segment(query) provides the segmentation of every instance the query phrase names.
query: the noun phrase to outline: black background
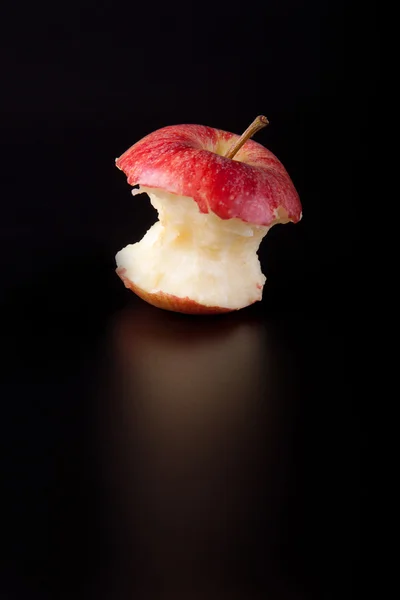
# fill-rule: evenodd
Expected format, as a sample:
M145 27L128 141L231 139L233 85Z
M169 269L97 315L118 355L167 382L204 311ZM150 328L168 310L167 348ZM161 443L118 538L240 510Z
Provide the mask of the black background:
M350 2L285 1L254 4L238 2L164 3L21 3L1 8L1 251L2 413L1 420L3 497L7 503L1 518L2 561L0 598L234 598L253 598L267 590L272 598L357 598L359 425L353 382L357 308L363 287L360 216L368 206L371 115L377 91L378 41L375 6ZM141 137L162 126L177 123L199 123L240 133L260 112L267 115L271 124L256 137L283 161L304 204L302 223L272 229L259 252L267 282L262 303L236 315L204 321L153 311L128 293L114 274L114 256L120 248L140 238L155 216L144 196L132 200L125 176L115 168L114 159ZM211 511L208 493L224 515L217 492L221 461L203 462L204 474L188 460L179 477L166 467L166 483L144 451L157 442L170 460L174 436L162 442L138 441L142 412L130 430L117 408L127 393L119 381L132 377L131 403L139 409L150 393L140 381L161 380L167 402L184 393L175 379L165 379L162 356L169 357L171 371L194 379L189 395L194 402L209 393L200 387L211 364L202 355L215 352L220 369L214 383L220 397L255 398L253 439L270 440L264 397L286 418L274 450L274 479L269 479L263 442L241 441L226 468L236 474L223 490L233 499L243 487L251 491L236 501L246 517L232 517L223 534L211 536L216 564L199 552ZM158 496L167 495L176 515L161 519L161 505L141 504L142 470L153 473ZM128 514L150 519L160 558L145 554L140 524L131 525ZM238 397L233 390L238 361L242 361L240 334L254 360L242 374L244 388ZM179 495L190 487L190 474L199 480L198 510L192 497ZM126 446L120 457L110 440L117 429ZM226 428L221 438L233 445L240 429ZM121 518L115 507L125 495L133 499ZM137 359L132 375L124 362L141 354L141 347L149 362ZM282 511L276 516L265 498L275 497ZM183 361L186 352L205 372ZM175 557L164 571L160 566L167 555ZM177 438L184 424L172 420ZM213 417L201 432L205 441ZM229 405L220 409L229 422Z

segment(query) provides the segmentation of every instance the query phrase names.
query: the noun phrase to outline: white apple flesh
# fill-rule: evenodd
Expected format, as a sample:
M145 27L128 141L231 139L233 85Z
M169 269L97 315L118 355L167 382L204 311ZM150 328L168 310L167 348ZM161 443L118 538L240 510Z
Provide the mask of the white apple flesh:
M116 256L117 272L127 287L148 302L158 307L179 312L203 314L239 310L261 299L263 287L266 279L261 270L257 252L262 239L273 225L290 221L297 222L301 217L301 206L295 189L284 167L271 152L252 141L247 141L233 160L221 155L239 136L207 127L185 125L164 128L151 134L136 144L117 160L117 166L126 173L130 184L140 186L131 193L146 193L160 218L147 232L140 242L126 246Z
M238 219L223 220L212 213L200 213L198 206L192 198L174 195L160 189L140 188L150 196L151 203L158 212L159 219L148 231L140 242L127 246L116 255L117 268L125 269L125 277L142 289L156 295L159 291L180 298L187 298L200 305L223 308L233 310L248 306L261 298L265 277L262 273L257 253L261 241L268 231L267 227L248 224Z

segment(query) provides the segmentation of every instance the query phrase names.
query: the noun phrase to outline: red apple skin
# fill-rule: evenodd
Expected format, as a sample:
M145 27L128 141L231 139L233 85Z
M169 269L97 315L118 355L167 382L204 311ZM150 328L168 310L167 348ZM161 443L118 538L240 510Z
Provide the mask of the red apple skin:
M249 139L232 159L222 156L239 137L235 134L201 125L176 125L159 129L143 138L126 151L116 162L117 167L125 173L129 184L162 189L175 194L192 197L197 202L201 213L213 212L222 219L238 218L253 225L271 226L278 221L291 221L295 223L301 219L302 209L298 194L285 168L275 155L263 146Z
M116 272L123 282L125 286L146 302L158 308L173 312L177 312L185 314L206 315L213 315L231 312L234 312L236 309L202 305L194 301L187 297L183 298L162 292L152 293L147 292L132 282L126 275L126 269L122 268L117 268Z

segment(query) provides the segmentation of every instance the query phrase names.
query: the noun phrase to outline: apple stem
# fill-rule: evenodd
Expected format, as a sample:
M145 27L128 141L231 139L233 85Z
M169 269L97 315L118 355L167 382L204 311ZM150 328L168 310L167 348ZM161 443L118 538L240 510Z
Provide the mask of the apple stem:
M249 126L241 136L233 144L225 155L225 157L232 159L244 144L249 139L256 133L263 128L269 124L268 120L264 115L259 115Z

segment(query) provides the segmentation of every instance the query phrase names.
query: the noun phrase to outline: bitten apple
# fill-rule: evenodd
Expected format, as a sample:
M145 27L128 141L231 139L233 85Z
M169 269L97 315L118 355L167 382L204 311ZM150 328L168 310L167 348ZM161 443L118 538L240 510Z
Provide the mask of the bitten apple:
M158 220L147 232L141 241L123 248L116 256L117 272L126 286L146 301L158 307L179 312L203 314L235 311L260 300L266 277L262 274L257 253L260 243L271 227L277 223L297 222L301 219L302 209L298 194L285 168L272 152L248 137L269 122L263 117L258 117L242 136L205 126L195 125L179 125L166 127L149 134L131 147L116 162L117 167L126 173L129 185L140 187L132 190L133 195L145 192L158 213Z

